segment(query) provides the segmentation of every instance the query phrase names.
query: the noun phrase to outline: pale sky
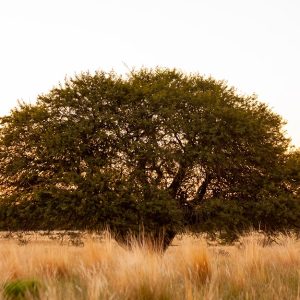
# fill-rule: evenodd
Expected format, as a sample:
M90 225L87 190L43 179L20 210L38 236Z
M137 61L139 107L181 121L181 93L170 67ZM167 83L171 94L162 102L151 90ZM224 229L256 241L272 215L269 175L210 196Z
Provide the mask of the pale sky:
M176 67L185 72L194 72L224 80L244 94L257 94L260 100L267 103L288 122L286 129L294 144L300 146L300 65L300 0L135 0L0 0L0 115L7 114L16 104L18 98L28 102L34 102L38 94L46 93L67 76L73 76L76 72L114 69L117 73L127 73L124 63L130 68L149 67Z

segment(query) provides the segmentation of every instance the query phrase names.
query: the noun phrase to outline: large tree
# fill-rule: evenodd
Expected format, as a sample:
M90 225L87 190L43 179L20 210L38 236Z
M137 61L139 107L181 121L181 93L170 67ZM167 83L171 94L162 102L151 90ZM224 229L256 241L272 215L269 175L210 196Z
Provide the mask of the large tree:
M120 240L126 239L128 233L133 234L143 231L156 238L163 234L166 246L178 231L187 226L199 225L203 220L203 208L208 207L211 215L211 203L224 203L232 207L260 203L269 195L277 196L284 191L294 195L300 180L292 171L291 162L297 155L288 155L289 140L285 138L282 130L283 120L253 96L242 96L223 82L195 74L187 75L176 70L162 69L151 70L143 69L122 77L112 73L98 72L94 74L85 73L67 80L47 94L39 96L35 105L22 103L7 116L1 119L0 154L0 166L2 207L2 219L8 220L11 227L59 229L70 228L85 229L101 229L108 225ZM289 170L288 175L282 169ZM206 227L194 227L200 230Z

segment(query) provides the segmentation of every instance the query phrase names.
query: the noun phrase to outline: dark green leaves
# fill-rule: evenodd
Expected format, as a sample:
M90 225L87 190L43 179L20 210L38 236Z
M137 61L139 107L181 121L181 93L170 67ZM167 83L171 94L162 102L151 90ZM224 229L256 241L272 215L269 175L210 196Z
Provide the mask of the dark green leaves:
M271 198L286 193L294 197L299 194L299 154L287 154L289 142L282 133L282 119L254 97L241 96L223 82L197 75L187 75L175 70L161 69L151 70L144 69L132 72L125 79L113 73L99 72L93 75L88 73L76 76L38 98L37 105L20 104L9 116L1 118L0 145L0 164L1 196L7 203L12 202L20 225L27 212L39 220L30 222L25 225L31 228L102 228L108 225L123 238L129 232L138 232L142 226L146 232L157 232L162 228L175 232L189 222L194 210L204 213L203 209L213 209L207 203L214 203L222 208L223 214L214 214L214 218L226 220L231 215L235 218L241 215L239 203L259 203L265 197ZM251 222L245 216L243 220L235 219L233 230ZM236 203L231 209L229 203Z

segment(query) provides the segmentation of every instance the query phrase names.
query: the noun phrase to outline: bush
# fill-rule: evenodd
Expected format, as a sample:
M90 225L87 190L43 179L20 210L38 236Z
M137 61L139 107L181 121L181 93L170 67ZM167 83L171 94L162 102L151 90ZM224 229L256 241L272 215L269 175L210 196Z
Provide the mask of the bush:
M7 299L16 300L26 299L27 297L31 299L39 299L39 292L40 286L41 286L39 282L35 280L16 280L5 284L4 289L4 294Z

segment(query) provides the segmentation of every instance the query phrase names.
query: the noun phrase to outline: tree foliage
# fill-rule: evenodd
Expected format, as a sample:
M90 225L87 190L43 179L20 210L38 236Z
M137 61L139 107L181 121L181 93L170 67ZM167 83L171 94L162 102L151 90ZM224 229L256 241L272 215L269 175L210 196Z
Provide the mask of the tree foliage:
M1 216L2 228L53 229L101 229L107 226L122 240L126 239L128 233L146 232L156 238L163 233L168 243L177 232L186 228L200 232L224 231L228 233L235 233L253 226L263 225L266 230L280 228L298 228L299 198L300 165L299 152L289 152L289 141L282 132L283 120L253 96L242 96L223 82L195 74L187 75L176 70L162 69L151 70L144 69L132 72L125 78L112 73L98 72L94 74L85 73L67 80L44 95L39 96L35 105L22 103L7 116L2 118L0 136ZM278 223L275 217L283 215Z

